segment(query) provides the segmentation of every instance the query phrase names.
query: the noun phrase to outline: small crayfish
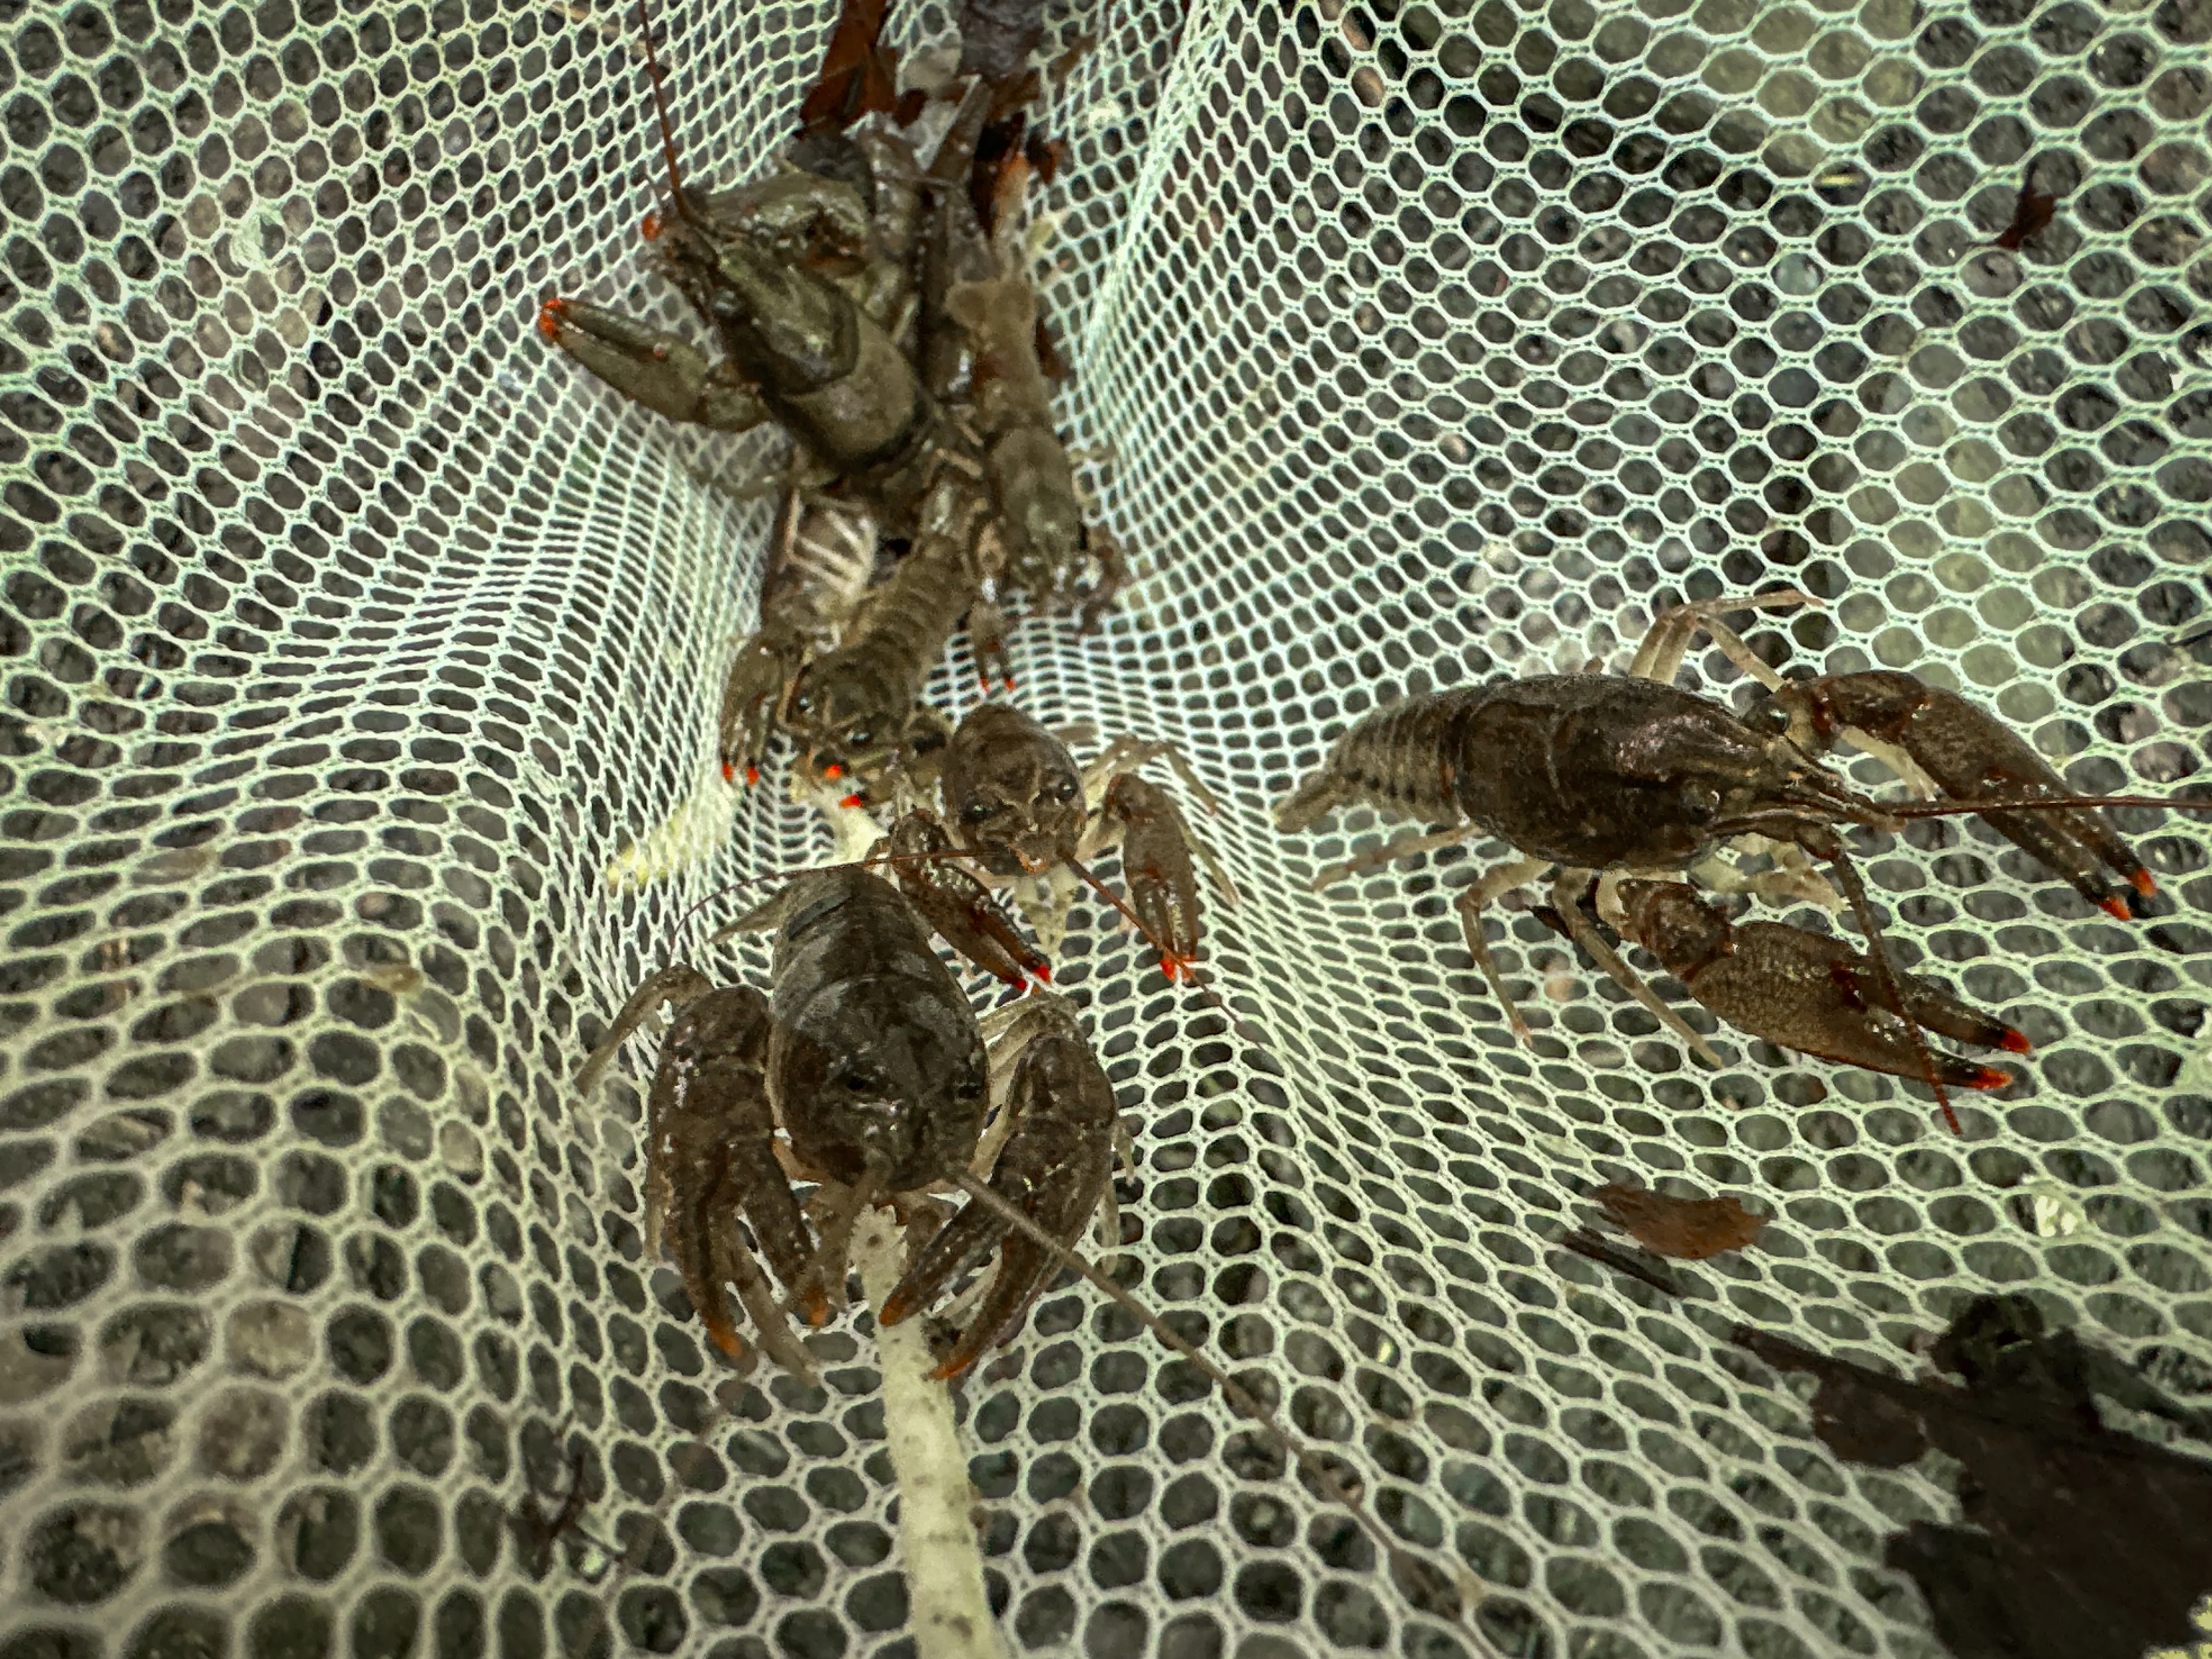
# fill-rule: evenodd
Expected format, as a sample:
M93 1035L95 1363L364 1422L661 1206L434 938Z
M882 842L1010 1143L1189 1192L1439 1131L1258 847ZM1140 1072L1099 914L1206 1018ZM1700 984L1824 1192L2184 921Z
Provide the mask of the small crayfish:
M813 1371L784 1310L793 1305L817 1327L843 1298L849 1240L863 1210L886 1203L932 1223L942 1215L930 1193L979 1182L1063 1245L1072 1245L1107 1196L1119 1129L1112 1091L1066 1000L1041 993L992 1016L1002 1040L990 1046L964 992L929 944L929 927L896 890L866 871L842 866L805 874L725 933L775 929L771 990L720 986L681 963L653 974L628 1000L577 1080L588 1091L623 1042L669 1002L678 1013L663 1041L648 1098L647 1163L648 1249L670 1255L712 1340L733 1359L744 1353L721 1287L733 1284L768 1354L796 1375ZM996 1248L1002 1261L939 1372L955 1376L1011 1334L1060 1264L1056 1255L972 1200L920 1249L883 1316L891 1323L922 1309ZM787 1294L779 1299L736 1228L742 1215ZM792 1176L819 1184L804 1210L791 1184Z
M1005 703L987 702L972 709L939 745L911 759L902 776L856 776L846 806L872 805L934 781L941 812L916 805L896 818L889 842L901 884L951 939L979 884L967 872L932 854L956 853L983 872L987 884L1012 886L1049 948L1056 947L1076 878L1097 887L1159 951L1164 975L1190 980L1202 937L1197 863L1203 862L1224 903L1237 901L1232 880L1189 828L1173 798L1138 770L1153 759L1166 759L1194 797L1211 813L1219 805L1172 744L1121 738L1109 744L1088 766L1079 768L1065 743L1028 714ZM1118 843L1127 890L1127 904L1098 884L1089 864Z
M1595 882L1598 914L1622 936L1644 944L1723 1020L1784 1047L1929 1082L1954 1128L1945 1086L2002 1087L2009 1073L1929 1053L1923 1028L1971 1043L2025 1049L2018 1031L1892 968L1870 902L1839 830L1851 824L1894 832L1915 817L1974 813L2116 917L2129 918L2155 884L2102 813L2108 805L2207 809L2207 802L2073 795L2030 746L1966 699L1903 673L1876 672L1783 681L1719 619L1729 611L1812 602L1794 592L1680 607L1661 617L1627 676L1554 675L1408 698L1364 718L1278 811L1279 827L1297 831L1346 802L1366 802L1450 828L1386 847L1323 872L1317 887L1415 850L1484 834L1505 841L1523 860L1486 872L1457 901L1468 949L1520 1038L1530 1036L1492 960L1480 913L1495 897L1553 869L1553 907L1571 939L1705 1060L1720 1064L1711 1047L1631 971L1582 908L1583 893ZM1738 928L1688 890L1625 879L1705 870L1720 843L1742 838L1773 854L1773 868L1732 883L1759 894L1835 897L1808 860L1832 868L1869 946L1863 955L1804 929L1765 923ZM1763 683L1764 693L1741 714L1668 684L1698 629ZM1942 796L1934 803L1875 801L1851 790L1816 758L1847 739Z

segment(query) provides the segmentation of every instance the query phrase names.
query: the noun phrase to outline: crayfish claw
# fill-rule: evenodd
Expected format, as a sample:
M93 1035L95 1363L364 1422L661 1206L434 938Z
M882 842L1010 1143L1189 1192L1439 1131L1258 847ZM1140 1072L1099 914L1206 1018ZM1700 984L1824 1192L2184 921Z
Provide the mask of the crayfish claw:
M1893 975L1903 1009L1886 998L1875 963L1839 940L1778 922L1732 925L1720 909L1680 884L1632 879L1619 885L1624 933L1651 951L1699 1002L1726 1024L1778 1046L1830 1060L1948 1087L1988 1089L2008 1086L2011 1074L1934 1048L1926 1049L1926 1070L1904 1014L1923 1029L1975 1046L2014 1048L2027 1038L2003 1021L1915 976Z
M1049 967L1044 957L1030 947L1016 924L984 885L968 872L943 856L954 851L942 825L925 809L915 809L895 823L888 841L897 884L907 899L946 942L975 965L1015 989L1024 988L1029 975L1048 979Z
M756 783L773 729L776 708L784 697L804 656L804 641L789 631L767 626L739 645L727 675L716 729L725 783L734 783L735 773L742 768L749 785Z
M1106 790L1103 814L1121 826L1122 862L1131 912L1144 934L1160 951L1163 973L1170 983L1177 982L1179 971L1187 975L1200 954L1200 927L1199 890L1192 836L1170 795L1132 771L1115 775Z
M1064 1258L1097 1211L1110 1183L1117 1120L1113 1091L1066 1003L1055 1000L1025 1006L1041 1023L1031 1030L1015 1064L1004 1109L1013 1115L1013 1128L988 1177L988 1190L999 1201L1027 1217L1062 1248L1050 1250L975 1195L923 1246L882 1311L884 1323L896 1323L925 1306L996 1249L1000 1258L980 1304L935 1375L945 1380L966 1371L978 1358L1019 1328L1031 1303L1058 1273Z
M541 303L537 326L544 337L612 389L662 417L734 433L749 429L769 418L767 405L728 366L715 363L683 337L617 312L586 302L556 296Z
M1791 733L1802 744L1825 749L1848 726L1901 748L1949 799L1969 805L1978 800L2063 799L2075 793L2029 744L1994 716L1957 694L1899 671L1871 671L1790 683L1774 698L1790 717ZM2155 892L2155 884L2133 851L2097 808L2055 806L2050 809L1990 809L1978 816L2117 920L2131 920L2136 912L2113 874L2142 896Z

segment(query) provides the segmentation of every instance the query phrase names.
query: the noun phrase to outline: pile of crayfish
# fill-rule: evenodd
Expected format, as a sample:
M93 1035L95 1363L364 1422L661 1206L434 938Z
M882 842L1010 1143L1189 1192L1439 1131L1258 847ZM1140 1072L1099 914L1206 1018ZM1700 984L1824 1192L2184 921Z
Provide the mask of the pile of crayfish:
M762 176L731 190L709 192L683 178L647 22L645 42L666 161L668 196L643 222L651 264L691 305L712 349L650 322L576 298L546 298L538 314L541 334L603 382L660 416L732 434L773 424L790 443L777 530L762 584L758 625L731 664L717 733L725 778L756 781L773 733L795 740L804 776L862 785L906 774L946 738L945 719L920 702L926 678L963 623L987 681L1005 678L1006 629L1020 616L1074 610L1092 627L1122 582L1122 562L1103 527L1088 521L1069 455L1055 428L1024 203L1033 176L1050 179L1060 147L1024 136L1036 72L952 74L897 94L890 80L891 55L870 35L847 51L862 72L840 76L836 40L801 130Z
M1196 980L1201 862L1229 900L1235 891L1146 764L1166 760L1209 811L1218 805L1170 744L1119 738L1080 767L1059 733L1006 702L986 702L956 724L922 701L925 683L963 624L987 678L1005 681L1005 631L1022 616L1071 611L1092 627L1122 581L1114 543L1088 516L1054 420L1024 204L1032 179L1049 179L1060 150L1028 131L1037 18L964 15L962 62L900 78L879 4L848 4L795 137L758 179L710 191L683 177L647 15L640 13L667 192L643 222L649 262L697 313L693 336L575 297L542 301L539 333L594 377L656 416L733 434L773 426L789 445L775 532L762 578L758 625L731 663L716 734L725 785L755 784L776 734L793 740L795 795L892 818L863 840L884 877L848 866L803 874L742 924L775 933L772 995L672 963L640 984L582 1080L588 1089L623 1042L672 1003L648 1110L650 1230L683 1271L710 1334L733 1358L741 1352L722 1287L734 1285L768 1353L793 1370L807 1367L785 1316L819 1322L843 1292L847 1248L856 1217L890 1202L911 1223L941 1221L931 1193L970 1192L884 1316L895 1323L997 1249L1002 1267L945 1364L956 1373L1009 1332L1103 1200L1116 1127L1111 1095L1071 1005L1045 993L979 1023L930 940L1012 988L1042 988L1051 968L994 890L1012 888L1050 948L1079 879L1091 882L1156 949L1169 979ZM1127 898L1099 884L1088 863L1118 844ZM784 1289L779 1300L736 1229L741 1214ZM811 1224L791 1193L791 1175L816 1183ZM1029 1218L1019 1230L980 1193Z

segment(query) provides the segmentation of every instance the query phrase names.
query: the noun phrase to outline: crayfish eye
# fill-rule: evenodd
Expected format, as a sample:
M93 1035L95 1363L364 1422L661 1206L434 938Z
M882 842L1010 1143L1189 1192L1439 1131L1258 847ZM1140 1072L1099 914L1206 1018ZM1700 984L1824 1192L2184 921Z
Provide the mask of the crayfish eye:
M864 726L849 733L848 740L854 748L866 748L871 744L872 738L872 732Z
M1765 700L1753 704L1742 715L1743 722L1753 731L1762 735L1775 737L1785 735L1790 724L1788 714L1778 703L1770 700Z
M1720 801L1718 792L1709 787L1692 787L1683 791L1680 799L1682 814L1690 823L1701 824L1709 822L1718 814Z
M1055 801L1064 803L1071 799L1079 793L1079 786L1075 780L1062 778L1057 781L1052 791L1052 797Z
M954 1091L956 1098L963 1103L971 1102L982 1097L985 1093L985 1084L981 1080L970 1079L957 1085Z
M962 823L970 824L981 823L994 816L995 809L990 804L977 801L969 803L961 811L960 817Z
M866 1069L854 1068L841 1073L832 1079L833 1086L848 1093L858 1095L882 1093L881 1079Z

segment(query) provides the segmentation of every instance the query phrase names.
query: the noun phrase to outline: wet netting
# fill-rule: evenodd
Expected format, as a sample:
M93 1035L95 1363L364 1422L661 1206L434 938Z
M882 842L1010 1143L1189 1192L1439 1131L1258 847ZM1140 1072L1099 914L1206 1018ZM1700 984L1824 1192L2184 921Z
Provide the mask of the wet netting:
M2014 1291L2186 1406L2212 1406L2209 831L2173 814L2121 814L2165 894L2146 919L2112 921L1975 822L1861 838L1900 963L1931 969L2034 1040L2009 1091L1963 1097L1954 1139L1921 1086L1795 1057L1696 1015L1729 1063L1705 1068L1526 908L1501 909L1500 965L1537 1029L1522 1048L1471 966L1450 901L1501 849L1451 848L1312 892L1316 871L1388 832L1362 809L1284 837L1268 811L1354 717L1401 693L1626 659L1665 605L1787 583L1825 605L1746 621L1763 656L1798 673L1899 666L1969 692L2085 788L2166 791L2203 775L2212 491L2212 9L2193 0L2074 3L1128 4L1049 9L1042 125L1068 144L1038 252L1072 445L1138 576L1100 634L1035 620L1012 636L1022 702L1045 719L1178 743L1225 805L1200 827L1243 891L1209 914L1209 963L1233 1024L1087 901L1058 955L1134 1133L1118 1273L1342 1462L1386 1528L1457 1587L1464 1613L1409 1583L1198 1375L1071 1278L961 1395L986 1574L1009 1652L1118 1656L1939 1655L1946 1650L1886 1539L1960 1514L1954 1462L1849 1462L1814 1434L1810 1389L1730 1341L1736 1322L1903 1376L1973 1295ZM610 393L532 331L546 293L684 316L640 256L661 167L633 15L568 4L7 1L3 42L0 792L0 1655L9 1659L912 1653L869 1323L812 1335L823 1386L730 1370L641 1237L642 1038L592 1100L572 1079L688 905L736 876L824 860L830 835L779 787L724 788L712 732L723 665L753 617L775 442L675 428ZM749 177L786 138L835 16L824 5L685 1L656 19L684 161L702 178ZM1680 1267L1679 1300L1556 1247L1606 1181L1735 1196L1771 1219L1753 1249ZM1745 677L1701 643L1680 683L1728 697ZM934 687L956 713L976 696L964 639ZM902 47L949 40L949 13L895 15ZM2027 179L2056 213L2003 248ZM752 942L704 959L762 981Z

